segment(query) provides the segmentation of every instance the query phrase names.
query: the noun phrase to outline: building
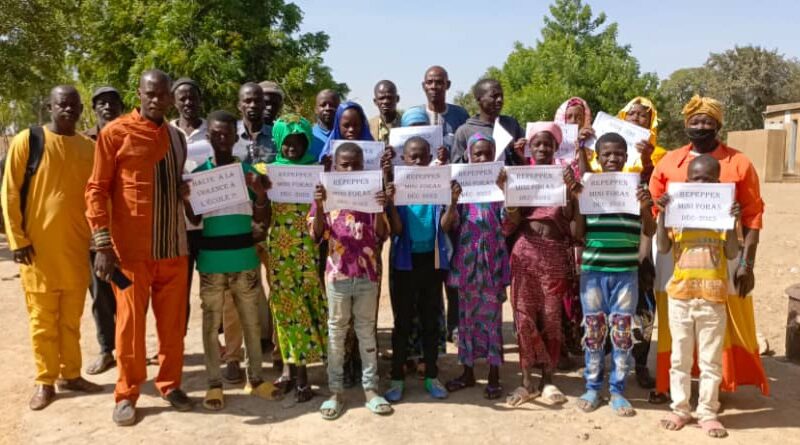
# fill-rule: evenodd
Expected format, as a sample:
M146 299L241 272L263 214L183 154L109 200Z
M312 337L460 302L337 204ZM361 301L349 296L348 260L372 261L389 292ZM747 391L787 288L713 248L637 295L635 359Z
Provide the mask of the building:
M800 176L800 158L797 151L800 146L800 132L798 128L800 117L800 102L784 104L772 105L767 106L764 114L764 129L769 130L783 130L785 134L784 173L788 175L796 175Z

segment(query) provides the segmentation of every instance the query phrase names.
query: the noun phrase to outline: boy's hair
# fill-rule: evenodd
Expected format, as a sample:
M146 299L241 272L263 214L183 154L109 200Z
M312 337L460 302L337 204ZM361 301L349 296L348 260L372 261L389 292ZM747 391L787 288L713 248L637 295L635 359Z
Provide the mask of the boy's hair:
M220 122L231 125L236 128L237 124L237 120L235 116L227 111L221 110L217 110L210 113L207 117L207 121L209 124L213 122Z
M361 148L358 144L351 142L345 142L338 146L334 154L334 161L342 153L352 153L357 154L363 157L363 152Z
M597 141L595 145L596 152L599 153L603 148L607 144L617 144L622 146L627 151L627 142L622 136L617 133L613 132L609 132L602 135Z
M688 165L688 170L692 171L691 170L697 166L716 172L716 179L719 179L721 168L719 161L715 158L709 154L703 154L692 159Z
M408 146L408 144L413 143L420 143L425 145L430 151L430 145L428 141L424 138L420 136L413 136L408 139L405 142L404 146Z
M480 99L490 86L496 86L502 88L500 82L495 79L489 78L479 80L472 88L472 93L475 99Z

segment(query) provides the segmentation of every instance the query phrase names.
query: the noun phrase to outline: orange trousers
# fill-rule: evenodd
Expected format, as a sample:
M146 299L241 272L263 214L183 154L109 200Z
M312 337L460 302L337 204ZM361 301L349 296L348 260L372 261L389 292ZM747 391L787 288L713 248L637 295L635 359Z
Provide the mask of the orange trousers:
M182 256L170 259L123 262L119 269L134 283L125 290L114 287L117 303L116 328L116 343L118 379L115 389L115 401L129 400L135 403L140 393L140 386L147 378L145 341L146 315L150 301L156 321L159 369L154 383L162 396L181 386L186 320L188 257Z

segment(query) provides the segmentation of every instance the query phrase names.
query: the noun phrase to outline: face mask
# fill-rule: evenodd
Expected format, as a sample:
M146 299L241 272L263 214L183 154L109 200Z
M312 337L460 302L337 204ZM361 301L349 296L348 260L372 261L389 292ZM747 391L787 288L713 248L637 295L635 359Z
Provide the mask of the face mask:
M685 132L687 136L692 143L696 145L702 145L707 144L713 141L716 137L717 133L717 129L706 129L690 128L686 128Z

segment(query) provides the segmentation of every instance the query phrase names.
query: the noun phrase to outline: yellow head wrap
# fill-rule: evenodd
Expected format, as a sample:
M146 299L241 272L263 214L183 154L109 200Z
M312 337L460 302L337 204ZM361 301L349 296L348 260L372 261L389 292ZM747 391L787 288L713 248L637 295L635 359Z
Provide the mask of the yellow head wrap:
M627 115L633 107L635 105L641 105L650 110L651 114L650 129L650 136L649 141L655 148L658 134L658 122L657 111L652 101L644 97L639 96L631 100L623 109L619 111L617 117L620 119L625 120Z
M685 105L682 111L686 123L692 116L699 114L707 114L716 120L719 124L721 126L723 122L723 113L722 104L718 101L712 98L706 97L702 97L698 95L694 95L690 101Z

